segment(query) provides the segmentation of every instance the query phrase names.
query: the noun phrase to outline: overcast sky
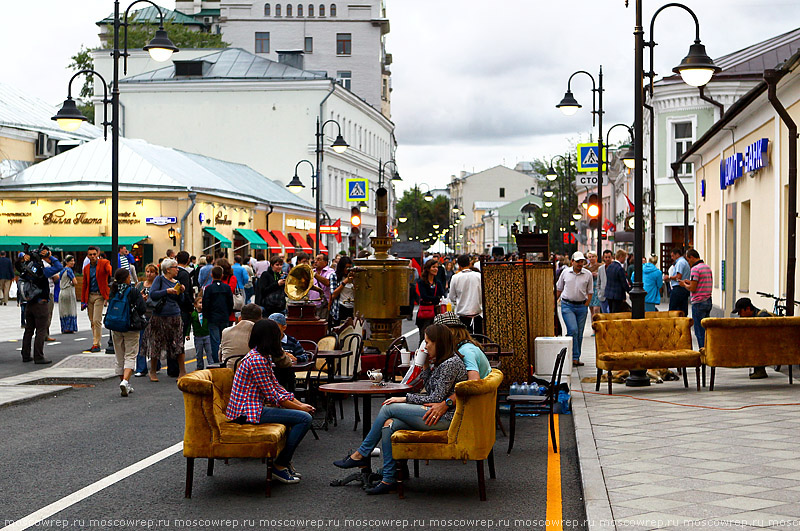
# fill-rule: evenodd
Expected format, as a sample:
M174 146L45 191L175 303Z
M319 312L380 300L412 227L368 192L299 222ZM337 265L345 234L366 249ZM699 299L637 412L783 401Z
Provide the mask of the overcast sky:
M633 46L634 6L625 8L625 0L483 0L386 0L391 32L387 37L387 51L392 53L392 115L399 144L397 159L405 186L422 181L434 187L445 186L450 176L462 170L477 171L502 163L512 168L519 161L556 154L592 133L590 79L576 75L572 91L584 108L572 117L564 117L554 106L564 95L568 76L576 70L588 70L596 77L601 63L604 70L606 125L632 121ZM0 0L0 79L55 104L65 98L69 58L82 44L92 47L99 45L97 21L113 12L113 0ZM702 40L711 56L716 58L800 26L800 0L686 0L700 20ZM655 29L656 50L655 69L658 74L668 73L685 56L695 34L691 18L685 11L673 7L659 14ZM645 2L644 16L646 32L653 12L667 0ZM158 4L174 9L174 0L159 0Z

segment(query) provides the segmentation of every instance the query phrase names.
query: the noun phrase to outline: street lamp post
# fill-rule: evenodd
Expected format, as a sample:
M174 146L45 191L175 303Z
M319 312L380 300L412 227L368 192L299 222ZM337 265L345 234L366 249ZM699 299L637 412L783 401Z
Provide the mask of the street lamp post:
M71 85L76 76L83 74L97 75L104 84L104 120L102 124L104 128L110 126L112 131L112 161L111 190L112 210L110 223L112 231L112 254L117 252L119 245L119 132L120 128L119 77L119 58L124 58L124 73L127 73L127 57L129 56L127 42L128 15L131 8L138 3L147 3L155 7L159 13L160 23L159 27L150 43L142 48L156 61L162 62L169 59L178 49L169 39L164 28L164 16L160 7L150 0L136 0L127 7L122 18L120 16L120 1L115 0L113 25L114 33L114 47L111 54L113 58L113 74L111 90L111 99L112 115L111 122L107 121L106 107L109 102L107 95L106 82L95 70L82 70L74 75L68 84L68 96L62 107L53 118L62 129L75 131L87 119L77 108L71 96ZM124 50L120 50L119 30L124 27Z
M694 44L690 46L689 53L673 71L680 74L683 80L688 84L697 87L707 84L713 74L722 70L717 67L706 53L699 36L699 21L692 10L680 3L668 3L658 9L652 17L650 27L650 42L645 42L642 18L642 0L635 0L635 22L634 35L635 39L634 96L634 156L635 160L634 175L634 266L635 279L630 293L633 319L645 318L645 299L646 293L643 288L642 261L644 248L643 233L643 134L644 50L645 46L651 47L651 70L647 75L652 79L655 75L653 63L653 49L656 44L652 39L655 19L661 11L669 7L679 7L687 11L694 19L696 32ZM631 375L626 381L627 386L638 386L649 385L649 379L643 371L631 371Z
M572 78L578 74L585 74L592 80L593 104L592 111L593 125L597 116L598 132L598 139L597 143L598 147L598 183L597 187L598 203L600 206L600 220L603 216L602 209L603 165L606 163L603 151L603 86L603 71L601 65L599 69L598 82L595 86L595 79L589 72L581 70L573 73L568 80L568 86L567 91L564 97L556 107L561 109L564 114L568 116L573 115L581 107L574 97L571 91L570 86ZM602 257L601 225L597 227L597 256ZM595 107L595 100L597 100L597 104Z
M316 162L316 167L311 162L304 159L297 163L294 176L290 182L286 187L294 193L298 193L305 187L300 180L297 174L297 169L300 163L307 162L312 165L312 194L315 198L315 242L314 251L315 255L319 254L320 236L321 201L321 170L324 147L324 140L323 131L326 124L331 123L336 124L338 131L337 136L331 146L336 153L341 154L345 152L349 146L342 137L340 124L335 119L330 119L322 123L317 117L316 126L316 144L315 148Z

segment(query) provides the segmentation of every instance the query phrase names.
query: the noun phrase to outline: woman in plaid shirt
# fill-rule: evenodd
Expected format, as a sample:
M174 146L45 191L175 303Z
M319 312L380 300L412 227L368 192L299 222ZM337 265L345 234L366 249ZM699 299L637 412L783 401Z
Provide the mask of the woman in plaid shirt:
M285 447L274 461L272 473L277 480L286 483L296 483L300 481L300 475L294 470L291 461L294 452L311 426L313 407L298 400L278 383L272 368L271 355L282 350L281 341L282 334L277 324L269 320L262 320L254 323L249 342L250 352L242 360L236 368L226 414L227 418L235 422L256 424L267 423L285 424L290 430Z

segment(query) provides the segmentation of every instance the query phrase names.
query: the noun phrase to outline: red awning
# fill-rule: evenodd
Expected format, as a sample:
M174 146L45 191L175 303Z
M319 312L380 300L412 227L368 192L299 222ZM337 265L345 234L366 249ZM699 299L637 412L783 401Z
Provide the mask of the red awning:
M294 253L296 249L295 250L295 245L291 243L287 237L279 230L272 230L271 233L275 238L285 249L285 253Z
M305 238L300 234L296 232L292 232L288 234L295 240L295 241L298 246L301 247L304 252L313 254L314 250L309 245Z
M329 252L325 245L323 244L321 240L320 240L318 246L319 244L319 249L321 253L325 254L329 254ZM309 234L311 238L312 241L316 242L316 232L310 232Z
M265 242L269 245L270 252L281 253L282 251L281 245L277 242L267 230L263 229L257 229L256 233L263 238Z

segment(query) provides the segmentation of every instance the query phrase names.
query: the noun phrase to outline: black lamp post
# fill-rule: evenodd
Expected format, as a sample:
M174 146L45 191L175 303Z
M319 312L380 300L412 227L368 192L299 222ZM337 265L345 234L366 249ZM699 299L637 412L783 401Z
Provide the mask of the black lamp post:
M153 59L160 62L168 60L178 49L169 39L164 28L164 16L160 7L150 0L136 0L127 7L122 18L120 15L120 1L115 0L113 25L114 33L114 47L112 51L113 63L112 93L111 97L112 117L110 122L107 121L106 105L109 103L105 81L95 70L82 70L74 75L68 84L68 96L62 107L53 118L63 130L75 131L86 118L77 108L71 96L71 83L78 75L85 74L97 75L104 84L104 120L102 124L105 127L110 126L112 130L112 174L111 178L112 210L110 223L112 231L112 254L116 253L119 246L119 141L120 120L119 87L119 59L124 58L124 74L127 70L127 59L129 55L127 45L128 14L131 8L138 3L147 3L155 7L159 13L160 25L153 39L143 49L149 52ZM120 28L124 28L124 50L120 50L119 34Z
M341 132L341 126L334 118L321 123L319 117L316 122L316 145L315 149L316 159L316 169L312 163L312 196L315 195L315 244L314 249L315 255L319 254L319 246L320 234L319 230L321 214L321 170L324 146L324 142L323 131L326 124L331 123L336 124L338 131L337 136L331 146L336 153L341 154L345 152L349 146L342 137ZM299 161L296 167L295 174L292 180L287 186L293 193L298 193L305 187L298 178L296 170L300 163L305 161L311 164L309 160Z
M562 155L556 155L551 158L550 165L546 175L546 179L551 182L558 180L559 196L559 213L558 218L553 221L557 222L559 230L562 234L562 239L569 226L569 222L565 217L564 212L570 209L571 205L569 198L569 188L571 185L571 155L568 153L566 157ZM554 167L554 161L560 158L565 165L565 176L559 179L559 175ZM569 240L568 240L566 249L569 249ZM565 177L567 182L565 191Z
M634 271L635 279L630 293L632 305L632 318L640 319L645 317L645 299L646 293L643 288L642 267L642 259L644 250L643 231L643 131L644 49L647 45L651 50L651 71L647 74L651 79L656 75L652 70L653 49L656 44L652 39L655 19L661 11L669 7L679 7L687 11L692 17L695 23L696 34L694 43L690 47L689 53L673 71L680 74L687 84L698 87L707 84L713 75L720 70L707 55L699 37L699 21L691 9L680 3L668 3L658 9L651 18L650 31L651 41L645 43L642 19L642 0L635 0L635 26L634 30L635 42L634 101L634 156L635 160L634 175ZM631 375L625 383L629 386L638 386L649 385L649 379L643 371L631 371Z
M597 85L595 85L595 79L590 73L581 70L572 74L568 80L568 86L567 91L564 97L556 107L560 109L565 115L570 116L576 113L581 106L574 97L571 91L570 85L573 77L578 74L586 74L592 81L593 105L592 109L593 127L595 122L595 116L597 117L598 131L597 143L598 147L598 183L597 187L598 203L600 206L600 219L602 219L602 199L603 177L603 166L606 161L603 152L603 87L603 73L602 66L600 66ZM597 227L597 256L602 257L601 226Z

